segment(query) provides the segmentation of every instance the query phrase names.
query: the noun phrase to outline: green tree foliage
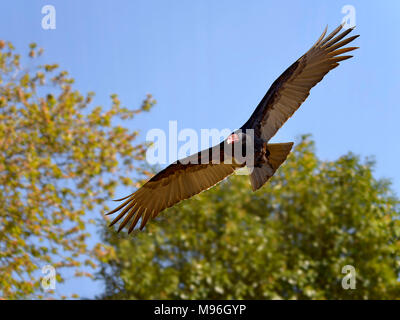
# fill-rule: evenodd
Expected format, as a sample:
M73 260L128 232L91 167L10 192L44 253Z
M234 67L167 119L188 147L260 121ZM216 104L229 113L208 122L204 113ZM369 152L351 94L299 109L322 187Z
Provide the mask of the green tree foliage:
M64 267L76 271L75 276L91 276L90 272L82 272L82 265L94 266L94 262L107 256L108 249L99 244L89 249L87 242L89 224L95 221L84 214L95 208L99 212L105 212L104 202L112 196L115 189L120 183L133 186L132 174L135 170L135 161L143 158L145 146L141 144L132 145L137 135L123 126L124 122L144 110L149 110L155 101L149 95L138 110L130 110L121 106L117 96L111 95L111 107L105 110L101 107L91 107L92 93L83 95L73 88L73 79L68 77L67 71L60 71L55 64L37 65L43 50L37 48L35 44L30 44L29 57L25 58L28 68L22 66L20 55L16 53L12 44L0 40L0 270L0 297L8 298L41 297L40 278L34 275L47 263L56 267L59 282L63 280Z
M107 229L104 233L104 240L115 248L115 255L104 264L98 276L105 281L106 291L102 297L112 299L331 299L373 299L398 298L400 294L398 278L399 272L400 226L398 201L390 191L390 182L373 178L373 161L362 160L350 153L332 162L320 161L315 155L313 142L304 136L286 162L266 185L255 193L251 191L247 176L233 176L216 187L170 209L132 238L123 233L118 235ZM342 289L342 268L346 265L353 265L356 271L356 289Z

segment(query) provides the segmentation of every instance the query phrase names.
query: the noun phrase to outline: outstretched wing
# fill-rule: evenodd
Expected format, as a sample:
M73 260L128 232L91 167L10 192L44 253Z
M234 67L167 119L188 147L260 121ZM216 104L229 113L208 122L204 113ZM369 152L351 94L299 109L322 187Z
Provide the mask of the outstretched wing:
M357 35L345 38L354 28L349 29L339 34L344 25L341 25L325 38L327 28L314 45L301 57L286 70L272 85L253 113L250 118L242 128L253 128L257 135L268 141L302 104L308 96L311 89L331 70L337 67L341 61L351 58L352 56L342 54L358 48L359 47L351 47L341 48L358 37Z
M211 161L203 165L201 161L197 165L184 160L192 159L198 155L193 155L170 165L153 177L134 193L120 200L126 200L122 204L107 214L112 214L123 209L115 219L111 222L110 227L124 217L124 219L121 223L118 230L119 231L131 221L129 228L128 233L132 232L141 217L140 229L143 229L149 218L154 218L163 210L181 201L210 188L233 173L241 165L222 163L214 163ZM208 152L198 152L199 160L202 155L213 152L211 147Z

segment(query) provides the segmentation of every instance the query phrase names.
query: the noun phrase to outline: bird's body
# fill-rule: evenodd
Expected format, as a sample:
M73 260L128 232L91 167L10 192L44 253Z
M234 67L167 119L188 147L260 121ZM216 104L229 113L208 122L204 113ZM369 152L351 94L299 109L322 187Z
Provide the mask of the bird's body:
M331 70L338 66L339 62L352 57L340 55L358 48L356 47L341 48L359 36L346 37L353 29L349 29L339 34L342 29L342 24L326 37L326 29L314 45L302 56L288 68L282 74L271 86L247 122L218 145L177 161L159 172L134 193L120 200L125 200L122 204L108 214L114 213L122 209L118 216L112 221L111 226L124 217L118 231L130 222L128 233L132 231L141 219L140 228L141 230L150 218L154 218L163 210L177 203L213 186L233 173L239 168L246 166L251 171L250 178L253 191L259 189L275 172L286 159L294 143L282 143L270 144L269 141L279 129L292 115L309 95L309 91Z

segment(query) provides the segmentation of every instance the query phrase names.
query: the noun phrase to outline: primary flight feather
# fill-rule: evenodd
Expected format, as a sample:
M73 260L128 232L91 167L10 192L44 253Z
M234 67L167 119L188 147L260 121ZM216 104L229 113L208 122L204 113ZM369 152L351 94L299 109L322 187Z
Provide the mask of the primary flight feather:
M227 160L227 150L236 146L240 142L247 141L246 130L254 130L252 144L254 151L250 179L253 191L259 189L275 172L286 159L294 143L286 143L268 144L268 142L308 97L311 88L315 86L329 71L337 67L340 61L353 57L344 54L359 47L343 47L359 36L346 37L354 28L348 29L340 33L344 26L341 25L326 37L327 28L312 47L286 70L282 74L271 86L247 122L238 130L234 132L225 140L218 145L177 161L155 175L134 193L118 201L126 200L116 208L107 214L112 214L122 210L111 223L110 227L122 219L118 232L129 223L128 233L132 232L139 221L142 230L150 218L154 218L163 210L181 201L210 188L244 166L250 167L249 163L238 161L232 154Z

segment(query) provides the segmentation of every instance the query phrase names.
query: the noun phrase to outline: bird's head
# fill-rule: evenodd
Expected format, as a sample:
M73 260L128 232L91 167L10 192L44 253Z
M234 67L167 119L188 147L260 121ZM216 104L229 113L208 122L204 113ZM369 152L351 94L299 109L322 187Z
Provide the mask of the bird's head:
M247 144L252 144L252 136L247 134L240 129L231 134L227 137L226 142L229 145L238 145L240 144L245 146Z
M238 129L229 135L224 142L224 153L227 158L234 157L237 163L253 163L253 159L256 152L255 147L260 143L256 143L255 138L257 141L261 139L254 136L254 131L251 129L242 130L244 129Z
M247 155L254 155L254 148L252 148L253 145L251 137L245 133L240 129L229 135L225 141L225 147L224 149L227 156L229 158L233 156L236 160L236 162L241 163L246 161Z
M240 141L240 137L239 134L235 133L231 134L230 136L228 136L227 140L227 144L232 144L236 142L239 142Z

